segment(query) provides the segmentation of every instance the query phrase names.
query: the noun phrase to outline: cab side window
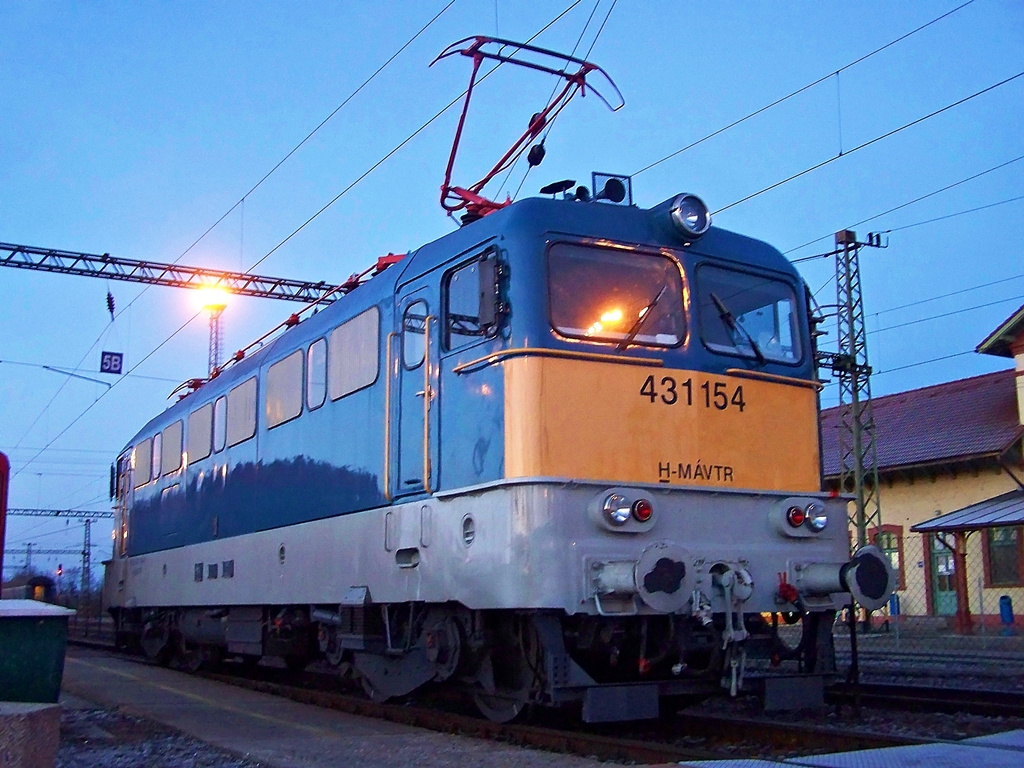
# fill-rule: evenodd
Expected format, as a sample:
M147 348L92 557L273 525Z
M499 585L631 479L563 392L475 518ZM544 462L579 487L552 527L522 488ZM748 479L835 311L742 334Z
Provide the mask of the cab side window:
M445 345L448 350L458 349L484 336L480 323L480 268L478 260L474 261L448 273L444 286L445 294Z

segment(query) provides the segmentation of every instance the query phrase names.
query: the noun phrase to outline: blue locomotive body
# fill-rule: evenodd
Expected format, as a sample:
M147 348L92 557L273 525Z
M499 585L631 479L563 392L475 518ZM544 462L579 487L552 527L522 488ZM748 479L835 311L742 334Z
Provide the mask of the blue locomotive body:
M658 697L720 683L755 646L825 667L830 644L821 628L852 591L862 601L884 600L892 588L891 568L876 552L863 552L848 563L844 502L821 494L815 362L806 288L782 254L760 241L715 228L693 234L678 225L681 196L649 210L598 202L528 199L493 213L423 247L227 369L148 423L123 451L117 466L118 541L104 590L125 641L137 641L152 657L203 660L225 653L253 657L276 653L299 665L319 655L356 673L373 696L401 695L428 681L452 681L468 687L487 716L507 720L527 704L583 700L586 719L602 720L656 713ZM779 610L805 616L803 638L791 649L759 617ZM563 674L529 674L540 665Z

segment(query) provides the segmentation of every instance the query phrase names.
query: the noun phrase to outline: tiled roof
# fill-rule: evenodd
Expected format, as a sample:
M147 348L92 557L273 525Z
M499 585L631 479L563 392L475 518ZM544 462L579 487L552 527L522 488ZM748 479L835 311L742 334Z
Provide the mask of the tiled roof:
M1024 432L1019 419L1015 388L1015 371L1011 369L872 399L873 401L877 465L880 472L918 465L954 462L1005 451ZM822 412L822 444L826 477L834 477L839 472L839 409L831 408Z

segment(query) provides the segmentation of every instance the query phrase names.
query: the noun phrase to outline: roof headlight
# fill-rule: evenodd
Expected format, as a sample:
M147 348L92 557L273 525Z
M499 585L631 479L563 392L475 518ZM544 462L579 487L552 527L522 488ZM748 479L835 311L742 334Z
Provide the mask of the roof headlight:
M673 225L685 236L691 238L698 238L707 232L711 225L711 215L703 201L694 194L680 194L673 200L670 210L670 215Z
M811 502L804 508L806 526L815 532L819 532L825 529L828 523L828 517L824 505L819 502Z
M605 498L603 506L603 511L605 518L611 525L618 526L624 525L629 519L632 513L630 501L625 497L619 494L611 494Z

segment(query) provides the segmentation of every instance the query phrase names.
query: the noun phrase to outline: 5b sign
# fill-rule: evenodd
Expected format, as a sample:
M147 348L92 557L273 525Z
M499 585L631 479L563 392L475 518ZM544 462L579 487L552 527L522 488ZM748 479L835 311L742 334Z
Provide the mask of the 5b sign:
M122 353L102 351L101 356L101 361L100 372L119 375L122 373L123 357Z

